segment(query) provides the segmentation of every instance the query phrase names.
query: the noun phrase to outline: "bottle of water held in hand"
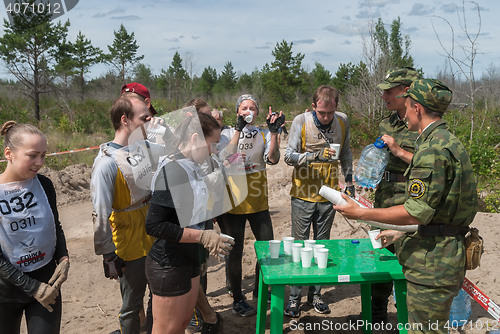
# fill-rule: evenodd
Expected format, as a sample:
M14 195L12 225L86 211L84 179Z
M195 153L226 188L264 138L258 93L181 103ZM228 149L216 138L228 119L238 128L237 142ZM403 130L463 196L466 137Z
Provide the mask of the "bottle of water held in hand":
M354 178L357 184L363 187L375 189L378 184L381 180L389 159L389 153L384 142L378 137L374 144L370 144L362 151L360 159L358 163Z
M471 298L469 294L462 289L461 289L458 294L453 300L450 310L450 327L456 328L464 325L468 320L471 314Z

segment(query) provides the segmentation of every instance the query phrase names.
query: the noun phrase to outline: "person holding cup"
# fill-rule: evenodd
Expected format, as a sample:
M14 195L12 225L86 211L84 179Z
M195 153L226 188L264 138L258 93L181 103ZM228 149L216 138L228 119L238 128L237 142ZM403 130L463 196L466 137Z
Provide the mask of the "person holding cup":
M397 254L407 282L407 300L409 324L420 324L421 332L446 333L450 315L450 307L454 297L459 293L465 276L465 255L464 237L478 210L478 197L475 177L469 155L460 140L451 133L447 124L442 118L452 99L452 91L442 82L436 79L423 79L414 81L406 92L396 97L404 97L409 131L418 131L415 152L406 173L406 194L403 204L386 208L365 209L360 207L343 194L347 204L333 207L346 217L352 219L371 220L396 225L418 225L418 230L414 233L406 233L389 230L383 231L377 236L385 247L397 240L399 244Z
M383 90L381 98L385 101L387 108L391 113L379 123L379 135L389 148L389 159L383 176L375 192L374 208L385 208L403 204L405 200L406 179L404 175L415 150L415 142L419 133L409 130L406 120L405 98L398 96L405 92L412 83L420 78L420 74L413 68L407 67L390 69L386 74L385 80L376 86ZM372 322L377 323L387 322L387 312L388 300L393 288L393 282L371 283ZM361 313L347 316L347 321L354 322L362 319ZM395 243L387 248L393 253L396 251Z
M191 319L192 312L199 297L201 264L201 260L205 255L205 249L214 255L222 254L227 256L234 243L230 238L224 237L214 230L203 230L196 226L205 221L211 213L208 204L211 191L216 188L209 185L201 167L220 137L220 124L210 115L194 112L188 113L175 132L177 142L174 146L176 150L162 159L160 166L153 176L151 187L153 193L147 214L145 228L148 234L156 238L147 257L145 265L146 274L153 296L153 333L178 333L184 331ZM215 332L221 327L222 319L217 312L215 324L208 324L211 330L204 324L203 332ZM219 169L213 172L223 174Z
M243 317L251 316L256 314L256 310L248 304L243 296L241 287L242 275L242 260L244 244L245 224L248 219L253 233L258 241L272 240L274 237L268 202L266 164L274 165L278 163L280 156L278 141L278 130L285 120L282 111L278 114L272 111L270 106L266 120L269 130L261 129L253 124L259 112L259 105L255 97L249 94L244 94L238 98L236 103L237 121L235 127L222 131L220 142L217 148L220 152L219 157L223 160L235 153L241 154L244 158L244 172L248 188L248 193L245 198L240 198L234 208L222 216L225 233L234 237L235 244L228 258L227 266L229 273L229 279L233 294L233 313ZM256 268L254 292L254 297L258 296L259 267L256 263Z
M297 240L308 239L312 224L315 240L322 240L329 239L335 211L329 201L318 193L323 185L333 188L338 188L338 163L340 159L342 171L347 184L346 191L350 196L354 196L352 158L350 147L350 125L348 117L343 113L337 111L339 95L336 89L329 85L324 85L317 88L313 96L312 111L298 115L293 121L285 154L285 162L294 167L291 192L291 204L292 236ZM330 312L329 306L321 299L321 286L310 286L308 293L308 302L312 304L317 313L326 313ZM300 286L291 286L289 301L284 314L293 317L300 317ZM330 144L339 144L332 149Z

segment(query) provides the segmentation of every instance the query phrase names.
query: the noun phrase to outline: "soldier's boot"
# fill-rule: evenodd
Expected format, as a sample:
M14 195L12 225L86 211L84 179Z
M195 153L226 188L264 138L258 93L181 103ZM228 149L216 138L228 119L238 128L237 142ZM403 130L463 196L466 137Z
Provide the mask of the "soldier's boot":
M376 298L372 297L371 305L372 307L372 324L377 323L383 323L381 322L388 323L387 312L388 298ZM354 315L348 315L346 320L351 323L355 323L360 320L362 320L362 313Z

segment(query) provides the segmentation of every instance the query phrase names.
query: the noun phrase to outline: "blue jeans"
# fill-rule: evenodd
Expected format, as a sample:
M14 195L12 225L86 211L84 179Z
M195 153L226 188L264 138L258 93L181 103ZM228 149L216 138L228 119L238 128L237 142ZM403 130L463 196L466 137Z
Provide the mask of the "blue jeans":
M313 240L326 240L330 239L330 233L335 214L335 210L330 202L309 202L297 198L291 197L291 204L292 236L297 240L305 240L309 238L311 224L313 229ZM300 302L300 293L303 286L291 286L289 300ZM315 297L321 297L321 286L317 286L309 286L308 295L308 300L310 301Z

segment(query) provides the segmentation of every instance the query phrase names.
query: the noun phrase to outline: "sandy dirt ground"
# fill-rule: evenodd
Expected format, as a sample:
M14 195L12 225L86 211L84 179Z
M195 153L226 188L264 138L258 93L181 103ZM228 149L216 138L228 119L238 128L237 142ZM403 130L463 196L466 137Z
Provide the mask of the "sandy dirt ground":
M60 218L66 235L71 261L69 280L62 287L63 304L62 333L71 334L109 333L119 328L117 316L120 308L120 295L118 282L104 277L101 257L95 255L93 245L93 229L91 219L92 207L89 193L90 167L83 165L76 165L59 172L44 169L41 173L50 177L54 182L58 195ZM290 324L290 318L284 317L284 333L363 333L360 331L335 330L335 324L345 323L347 315L360 313L360 290L358 285L323 287L323 298L330 306L332 313L325 315L320 315L304 303L299 323L306 324L320 323L324 320L332 321L333 325L327 330L300 330ZM500 214L479 213L472 225L478 227L485 240L485 251L480 268L467 272L467 277L489 297L498 304L500 303L500 285L497 279L500 269L499 264ZM214 309L221 314L224 320L224 333L250 334L255 332L256 317L242 318L232 314L232 299L227 293L225 286L224 265L212 257L209 259L208 278L208 299ZM273 222L275 238L280 239L291 234L290 209L290 198L289 193L292 169L281 159L278 165L268 168L270 210ZM251 305L256 307L256 301L252 297L254 278L255 255L253 247L254 238L248 226L243 259L243 287L246 298ZM467 325L465 329L451 333L487 333L486 324L500 326L479 304L473 301L472 305L471 326ZM340 215L336 215L330 238L368 238L361 225L351 220L352 228ZM389 320L394 326L397 322L396 309L391 296L389 303ZM397 333L397 331L380 330L373 333ZM282 143L282 158L284 153L284 143ZM27 333L23 327L22 333ZM304 295L301 302L305 302Z

